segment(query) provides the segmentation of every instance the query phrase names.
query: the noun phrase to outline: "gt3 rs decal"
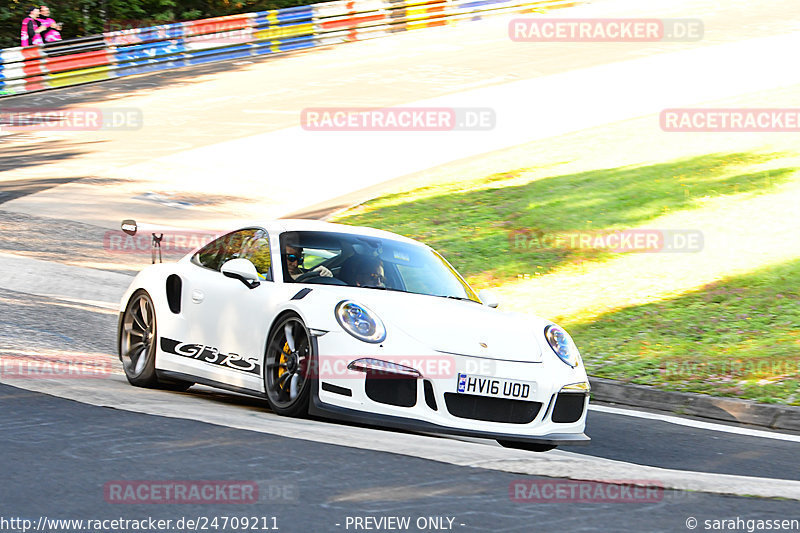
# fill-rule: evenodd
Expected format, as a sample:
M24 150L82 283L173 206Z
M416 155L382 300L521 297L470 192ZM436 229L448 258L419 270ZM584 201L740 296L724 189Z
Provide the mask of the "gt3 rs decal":
M216 348L202 344L192 343L186 343L163 337L161 339L161 347L162 351L184 357L195 359L203 362L217 365L239 371L261 376L260 365L257 358L242 355L234 353L222 353Z

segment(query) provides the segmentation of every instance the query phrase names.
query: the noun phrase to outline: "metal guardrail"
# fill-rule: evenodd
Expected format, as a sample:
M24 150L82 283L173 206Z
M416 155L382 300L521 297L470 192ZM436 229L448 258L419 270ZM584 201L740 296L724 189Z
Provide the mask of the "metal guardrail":
M249 57L374 38L394 33L451 24L466 20L477 20L496 14L540 11L579 4L585 0L338 0L312 5L192 21L153 27L108 32L100 35L34 46L0 49L0 97L218 61Z

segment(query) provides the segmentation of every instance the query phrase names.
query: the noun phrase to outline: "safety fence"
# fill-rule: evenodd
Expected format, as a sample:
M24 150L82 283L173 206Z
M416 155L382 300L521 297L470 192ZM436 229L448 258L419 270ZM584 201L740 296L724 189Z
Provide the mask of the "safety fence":
M339 0L318 4L104 33L100 35L41 45L0 50L0 97L212 62L264 55L379 37L393 33L451 24L466 20L478 20L495 14L537 12L579 4L585 0Z

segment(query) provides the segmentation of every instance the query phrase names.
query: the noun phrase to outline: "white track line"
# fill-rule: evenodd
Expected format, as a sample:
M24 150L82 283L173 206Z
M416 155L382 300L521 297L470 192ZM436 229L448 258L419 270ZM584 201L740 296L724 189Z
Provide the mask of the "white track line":
M796 435L760 430L745 428L683 418L675 416L645 412L599 405L590 405L589 409L593 411L660 421L683 426L691 427L699 429L723 432L748 436L793 442L800 442L800 435Z

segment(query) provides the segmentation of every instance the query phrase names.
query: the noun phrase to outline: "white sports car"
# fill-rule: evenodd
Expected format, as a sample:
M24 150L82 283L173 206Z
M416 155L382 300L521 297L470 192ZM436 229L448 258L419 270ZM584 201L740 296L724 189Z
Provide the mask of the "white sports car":
M312 415L374 425L496 439L505 446L542 451L566 444L585 444L590 440L584 433L589 384L578 349L564 329L538 317L499 311L492 295L482 291L479 297L441 254L421 243L385 231L303 220L280 220L247 227L227 234L171 264L155 264L140 271L121 300L118 342L119 353L128 381L137 386L187 389L194 382L266 398L274 413L291 416Z

